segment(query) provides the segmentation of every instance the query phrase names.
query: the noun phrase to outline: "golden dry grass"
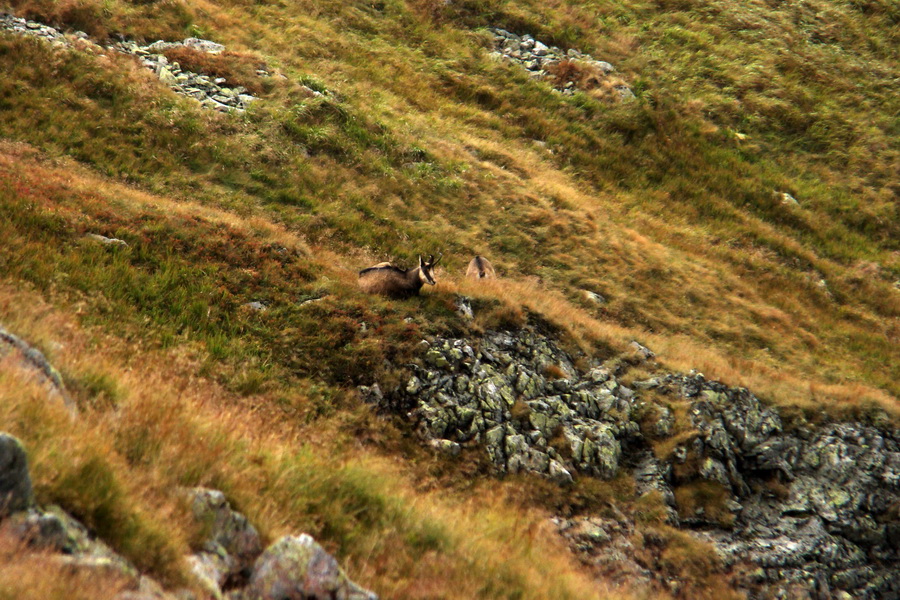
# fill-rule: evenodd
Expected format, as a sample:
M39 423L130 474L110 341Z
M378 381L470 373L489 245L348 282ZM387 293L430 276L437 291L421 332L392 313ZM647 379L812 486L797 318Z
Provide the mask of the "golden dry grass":
M267 539L307 530L340 555L352 576L390 598L474 597L569 598L629 597L624 591L607 595L602 584L584 576L540 510L524 509L506 499L503 491L475 498L420 491L414 469L354 444L340 429L340 422L319 422L312 428L285 421L262 397L250 402L240 401L211 382L190 376L191 362L179 353L139 352L116 340L98 340L33 296L4 287L0 295L0 313L11 328L52 351L49 356L71 378L77 379L86 370L104 372L123 391L115 409L85 409L75 422L62 407L47 402L44 389L9 372L0 375L0 427L20 437L28 449L37 497L41 503L56 502L103 533L106 540L147 571L172 586L191 580L180 561L195 531L178 500L179 485L206 485L224 489L234 506L246 513ZM0 572L21 574L23 582L32 581L48 558L19 553ZM79 595L122 584L73 575L68 582ZM59 592L53 586L35 588L50 599Z
M439 285L430 293L442 296L461 294L501 303L506 314L492 324L524 322L523 309L556 325L585 349L606 352L625 349L629 341L636 338L656 351L662 364L674 370L698 369L708 377L751 389L765 399L786 406L795 406L814 414L823 407L836 415L853 415L878 406L894 418L899 414L896 399L883 391L858 382L831 383L809 372L776 360L768 353L743 358L698 341L695 335L651 332L648 327L622 325L596 314L595 310L538 278L504 276L494 281L474 281L463 278L463 258L449 257L453 266L439 272ZM339 254L320 244L311 245L295 232L254 214L244 216L222 209L150 194L102 178L66 160L48 162L26 146L5 143L0 154L0 167L10 174L28 165L21 174L30 185L66 192L64 205L54 200L45 208L74 219L89 206L99 211L111 209L123 217L152 214L224 225L260 241L277 243L301 253L314 267L320 280L334 282L353 290L358 266L378 261L371 253ZM805 339L789 313L762 300L746 287L726 297L731 309L716 326L720 330L732 321L737 336L748 327L739 312L746 311L768 331L780 331L783 338ZM676 251L663 246L630 229L615 231L604 225L605 238L631 270L646 271L665 267L671 270L678 259ZM693 281L719 277L723 271L710 265L688 263ZM609 286L609 280L601 282L604 292Z
M46 553L30 551L15 542L0 536L0 597L4 600L95 600L99 598L113 598L119 593L130 588L129 582L118 580L107 573L85 570L74 571L63 563L60 556Z

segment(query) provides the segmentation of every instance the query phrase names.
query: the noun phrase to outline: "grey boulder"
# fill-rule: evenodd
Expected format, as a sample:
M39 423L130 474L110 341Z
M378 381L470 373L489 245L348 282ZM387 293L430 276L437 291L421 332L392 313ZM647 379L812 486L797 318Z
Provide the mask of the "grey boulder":
M218 54L224 51L225 47L223 45L207 40L196 38L188 38L183 41L183 46L196 50L212 54Z
M20 338L0 326L0 360L11 356L14 360L4 363L18 368L21 372L31 374L42 384L47 388L49 398L60 399L73 414L77 412L76 406L68 394L59 373L49 362L41 352Z
M221 491L203 488L192 488L187 491L194 517L203 526L204 536L202 550L188 558L194 571L212 592L220 590L229 582L246 581L254 561L262 552L260 537L257 531L244 515L233 510Z
M257 561L251 580L243 595L249 600L377 600L377 595L360 587L350 580L339 566L335 558L329 554L307 533L299 536L284 536L268 548Z

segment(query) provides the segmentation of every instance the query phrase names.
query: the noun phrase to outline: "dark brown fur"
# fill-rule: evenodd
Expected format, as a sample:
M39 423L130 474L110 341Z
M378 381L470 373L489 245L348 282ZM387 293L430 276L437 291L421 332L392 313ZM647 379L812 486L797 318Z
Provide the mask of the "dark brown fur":
M388 263L382 263L365 269L359 272L359 285L365 292L383 295L395 298L407 298L418 294L422 286L426 283L434 285L433 269L441 257L434 261L433 256L426 262L419 256L419 266L412 269L402 269Z
M466 276L471 278L482 279L492 279L496 278L496 273L491 263L485 258L481 256L476 256L470 262L468 266Z

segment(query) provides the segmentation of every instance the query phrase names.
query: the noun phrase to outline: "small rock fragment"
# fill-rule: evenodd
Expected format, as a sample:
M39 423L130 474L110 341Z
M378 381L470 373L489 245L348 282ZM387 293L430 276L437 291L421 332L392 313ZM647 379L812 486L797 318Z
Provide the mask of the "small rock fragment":
M584 296L590 301L598 305L603 305L607 303L606 298L600 294L589 290L583 290Z
M129 247L128 243L123 240L116 238L110 238L102 235L96 234L89 234L86 236L107 245L117 246L124 247Z
M648 348L636 341L632 341L629 345L645 360L651 360L655 358L656 354Z

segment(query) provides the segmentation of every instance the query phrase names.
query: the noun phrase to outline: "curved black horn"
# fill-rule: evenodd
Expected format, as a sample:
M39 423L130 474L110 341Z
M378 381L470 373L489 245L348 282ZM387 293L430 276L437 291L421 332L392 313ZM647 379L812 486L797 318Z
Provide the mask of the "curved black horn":
M428 261L428 264L433 266L434 262L434 256L435 255L431 254Z
M432 266L436 265L442 259L443 255L442 253L439 253L439 255L437 259L432 262Z

